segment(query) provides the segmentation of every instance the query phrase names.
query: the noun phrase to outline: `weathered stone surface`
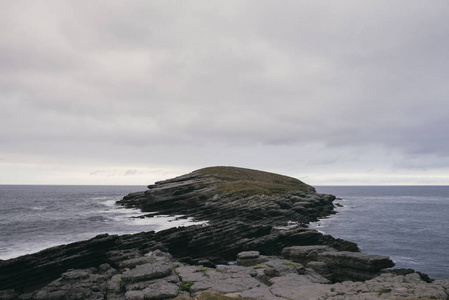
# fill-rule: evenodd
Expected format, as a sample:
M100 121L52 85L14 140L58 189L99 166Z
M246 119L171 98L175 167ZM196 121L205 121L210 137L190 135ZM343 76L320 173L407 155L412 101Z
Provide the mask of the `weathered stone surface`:
M179 288L178 285L162 280L159 280L151 284L146 288L142 290L144 297L144 299L160 299L173 298L177 296L179 292Z
M340 281L351 280L355 281L371 279L379 275L380 270L394 266L394 263L387 256L371 255L363 253L359 253L343 251L328 251L326 252L318 253L317 260L326 263L329 270L332 275L332 281Z
M307 265L307 263L318 260L318 254L323 252L336 251L330 247L326 246L320 246L314 245L312 246L297 246L287 247L282 250L282 256L286 258L286 259L290 259L296 262L298 262L304 265Z
M259 286L261 287L256 287L239 293L239 296L245 298L257 299L264 300L277 300L286 299L284 298L278 297L273 294L268 286Z
M117 274L113 276L112 277L108 282L107 285L107 290L117 294L121 292L122 290L122 285L121 274Z
M160 253L155 257L161 260L151 264L137 265L135 269L114 275L107 270L113 269L103 264L101 268L93 268L78 270L71 270L64 273L56 280L35 292L18 295L11 291L4 291L0 293L0 299L41 300L61 300L74 299L95 300L106 299L110 300L133 299L177 299L206 299L213 294L232 297L250 297L256 299L329 299L333 300L356 299L446 299L449 288L449 280L441 280L429 283L422 280L420 274L412 273L401 275L386 273L364 282L357 282L347 281L333 284L310 268L303 269L298 263L277 257L268 257L267 261L257 267L232 265L219 265L216 269L199 266L187 265L167 259L171 256ZM158 275L147 280L140 280L149 274L153 274L158 267L172 265L175 272L161 272L169 275ZM128 281L121 279L126 275L134 272L136 276Z
M143 256L144 257L139 257L130 259L123 261L119 264L119 267L123 269L124 268L133 268L139 265L150 263L154 263L155 261L154 259L149 257Z
M87 300L100 299L104 296L104 290L106 289L108 277L103 275L97 274L98 270L94 268L79 270L71 270L62 274L60 278L31 294L29 294L25 297L22 297L22 299L44 300L53 299L55 300L64 299L82 300L81 299Z
M149 263L141 265L137 265L135 268L122 274L121 279L126 283L131 283L158 278L165 277L172 273L172 266L166 263L162 262L157 262L155 263Z
M306 267L309 268L313 269L316 272L326 278L329 279L331 278L331 274L329 269L326 263L322 262L315 261L313 262L309 262Z
M17 299L18 295L14 290L1 290L0 293L0 300L13 300Z
M260 252L258 251L245 251L237 254L237 259L241 259L258 258L260 256Z
M264 256L258 256L260 257L253 258L239 259L238 257L237 262L237 264L241 266L254 266L267 261L267 258Z
M209 290L213 291L217 291L224 294L229 293L240 292L248 289L261 286L261 283L257 280L253 278L226 278L219 280L204 280L195 282L191 288L191 290L195 295L199 295L201 292Z
M144 295L142 291L132 290L134 291L127 291L125 295L125 299L128 300L139 300L144 299Z
M303 274L305 273L305 269L301 264L290 262L292 261L285 261L277 259L275 260L271 260L265 263L266 267L263 271L266 276L273 277L283 276L291 273L296 274Z
M317 260L327 263L329 267L335 266L356 269L370 271L379 271L385 268L393 267L394 263L386 256L375 255L371 255L364 253L359 253L344 251L326 251L318 254Z
M283 276L270 279L271 286L270 291L276 296L285 298L290 299L313 299L311 298L301 298L306 296L310 297L310 293L308 294L302 294L303 292L298 291L298 287L305 286L316 285L317 290L320 287L316 284L324 284L331 283L326 279L318 275L312 276L308 274L304 275L295 274L291 273Z

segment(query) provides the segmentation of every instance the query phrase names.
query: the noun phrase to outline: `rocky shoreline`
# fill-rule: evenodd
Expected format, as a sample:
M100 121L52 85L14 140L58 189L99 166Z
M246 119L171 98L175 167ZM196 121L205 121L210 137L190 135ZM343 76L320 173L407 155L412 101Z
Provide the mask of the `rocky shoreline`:
M157 232L153 231L121 236L104 234L89 240L51 248L34 254L0 262L0 299L213 299L243 298L254 299L448 299L449 280L432 281L423 274L410 270L393 270L394 263L387 257L360 253L356 244L329 236L308 228L308 223L333 213L335 195L317 194L313 188L296 179L271 173L232 167L213 167L195 171L179 177L154 183L147 191L128 194L117 204L142 210L142 217L152 217L156 215L181 215L208 222L208 224L174 228Z

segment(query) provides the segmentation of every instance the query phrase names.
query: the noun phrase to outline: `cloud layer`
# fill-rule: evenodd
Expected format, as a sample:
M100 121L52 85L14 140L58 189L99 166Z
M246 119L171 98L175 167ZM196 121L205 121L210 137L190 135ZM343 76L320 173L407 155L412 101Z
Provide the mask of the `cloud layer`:
M285 173L298 177L307 177L315 184L383 183L448 183L449 151L448 123L449 65L449 4L445 1L371 1L212 1L42 1L16 1L4 1L0 13L0 119L0 183L43 183L86 183L151 183L155 169L171 170L167 175L211 165L236 165ZM114 182L105 174L121 174ZM31 175L30 169L41 171Z

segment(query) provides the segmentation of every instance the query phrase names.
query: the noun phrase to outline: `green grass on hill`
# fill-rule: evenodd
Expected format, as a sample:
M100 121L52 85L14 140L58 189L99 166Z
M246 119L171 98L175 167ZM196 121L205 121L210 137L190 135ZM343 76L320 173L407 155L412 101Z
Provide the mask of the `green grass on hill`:
M297 191L306 192L313 192L314 188L297 179L290 177L262 171L233 167L209 167L195 171L203 175L208 175L216 178L220 180L218 188L219 191L226 194L244 194L248 195L265 194L269 195L274 194Z

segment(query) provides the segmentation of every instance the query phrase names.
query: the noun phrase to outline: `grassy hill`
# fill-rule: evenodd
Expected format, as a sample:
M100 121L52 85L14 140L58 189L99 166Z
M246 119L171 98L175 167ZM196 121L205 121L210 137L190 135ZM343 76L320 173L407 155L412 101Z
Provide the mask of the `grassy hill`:
M214 167L209 167L195 171L202 175L207 175L215 178L219 180L218 190L225 194L244 194L248 195L263 194L269 195L294 191L310 193L315 191L314 188L297 179L290 177L268 172L242 168L222 166L218 166Z

